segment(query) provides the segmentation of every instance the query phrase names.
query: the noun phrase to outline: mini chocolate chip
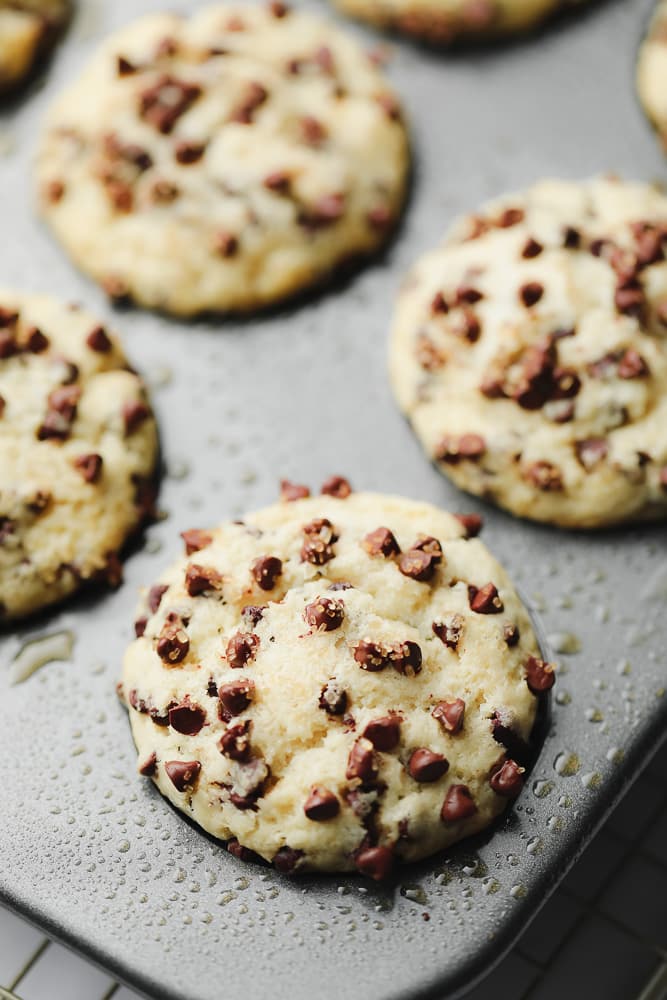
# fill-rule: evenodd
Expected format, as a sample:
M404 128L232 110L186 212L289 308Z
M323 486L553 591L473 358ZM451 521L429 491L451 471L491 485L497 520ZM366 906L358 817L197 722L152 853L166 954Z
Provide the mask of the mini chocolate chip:
M328 45L321 45L314 54L313 60L323 72L330 74L334 73L335 67L333 54Z
M245 605L241 612L241 616L247 629L252 630L259 622L262 618L267 606Z
M63 421L68 424L72 423L76 417L78 404L82 391L80 387L76 385L64 385L55 389L49 394L48 401L49 411L62 417Z
M512 759L506 759L498 769L494 771L489 780L490 787L499 795L510 798L514 798L518 796L523 787L524 781L523 776L525 769L521 767Z
M433 622L432 628L438 639L451 649L457 651L465 625L465 619L462 615L454 614L447 618L442 618Z
M449 767L449 762L445 757L426 748L417 748L410 756L408 764L408 772L413 779L422 783L428 783L436 781L446 773Z
M643 318L646 306L645 292L640 280L632 276L624 279L620 279L615 292L614 301L616 308L619 313L637 318L641 321Z
M496 586L491 581L479 589L471 584L468 588L469 594L469 603L472 611L479 614L496 614L504 611L504 606L499 596Z
M343 499L349 497L352 492L352 488L349 482L346 478L339 476L333 475L326 479L321 488L321 494L332 496L336 498Z
M185 574L185 589L192 598L212 590L220 590L223 578L219 572L212 567L195 564L189 564L186 569Z
M253 851L240 844L237 838L231 838L226 844L226 850L234 857L238 860L245 862L259 862L263 859Z
M239 242L238 237L231 233L224 230L219 230L214 237L214 249L215 253L224 258L229 258L233 257L237 254L239 247Z
M99 454L91 453L78 456L72 462L74 467L81 475L86 482L92 484L98 481L102 470L103 460Z
M210 545L213 540L212 536L206 531L199 529L190 529L180 533L185 543L185 547L186 555L190 555Z
M225 656L230 667L235 668L242 668L255 658L260 643L260 639L256 634L248 632L238 632L231 637L226 646Z
M281 560L274 556L267 555L259 558L252 564L251 569L252 576L260 588L265 591L269 591L274 588L278 579L281 575L283 570L283 565Z
M117 55L117 72L118 76L125 76L133 74L137 71L136 67L126 58L121 55Z
M125 403L122 408L122 413L126 437L133 434L138 428L150 415L150 410L146 404L138 400L133 400Z
M112 350L113 346L112 342L103 326L100 325L93 328L87 336L86 341L87 346L93 351L97 353L108 353Z
M551 689L555 682L555 675L553 665L531 655L525 665L526 679L528 686L532 693L538 695Z
M199 161L203 156L206 147L206 143L196 143L188 141L182 141L177 144L174 155L178 163L185 165L189 165Z
M378 773L378 767L372 742L361 736L353 745L348 757L346 772L346 779L358 779L364 784L374 781Z
M186 735L195 735L200 732L206 721L206 712L198 705L191 702L190 698L186 695L185 699L181 703L170 708L168 714L170 726L179 733Z
M392 850L388 847L378 846L363 848L357 851L354 856L355 865L359 872L377 881L381 881L390 875L394 866L394 858Z
M605 438L599 437L595 437L575 442L575 450L577 458L586 471L589 471L606 458L609 449L608 442Z
M375 100L383 110L389 119L393 121L399 121L401 118L401 107L399 102L393 94L387 93L375 94Z
M8 327L15 328L19 318L19 312L15 310L6 307L0 306L0 327L6 328Z
M167 761L164 765L165 772L179 792L185 792L186 789L194 787L201 771L201 765L199 761Z
M229 796L229 801L237 809L242 811L247 810L257 811L256 801L259 796L257 794L253 793L246 795L241 795L237 793L231 792Z
M300 120L299 125L303 141L310 145L316 146L321 144L327 138L327 131L324 125L318 119L311 115L305 115Z
M560 468L547 461L536 461L527 466L523 473L524 478L539 490L545 492L561 492L564 488L563 478Z
M288 194L291 182L291 176L285 171L277 170L265 176L263 180L263 186L274 193L281 194Z
M475 514L454 514L455 518L458 520L465 530L465 537L470 538L477 537L481 532L483 525L483 519L481 515Z
M247 719L230 727L224 732L219 742L219 748L221 753L233 760L240 761L248 761L250 754L250 731L251 721Z
M170 134L179 119L185 113L201 94L202 90L198 85L186 83L164 73L157 81L140 94L139 109L141 117L163 134Z
M327 518L319 518L303 526L303 531L305 538L300 554L302 563L307 561L314 565L323 565L333 559L335 555L333 544L338 538L334 531L333 526Z
M284 874L292 874L300 865L304 857L304 851L292 849L288 846L284 846L279 849L273 859L273 866L280 872Z
M431 311L435 314L446 314L451 310L442 292L438 291L435 295L431 303Z
M321 196L312 204L303 208L299 216L299 223L308 229L315 230L335 224L343 216L345 209L345 195L335 192Z
M352 648L355 661L365 670L372 672L377 672L386 668L389 664L388 648L378 643L365 639L355 642Z
M372 720L367 723L363 731L363 737L369 741L377 751L387 752L393 749L398 745L400 737L400 729L401 717L396 715L391 715Z
M326 518L316 518L302 527L302 531L304 535L322 538L324 541L332 543L338 541L338 536L335 531L333 524Z
M483 293L474 287L467 285L462 285L456 290L455 301L456 306L466 304L473 305L481 301L484 297Z
M36 327L32 327L28 332L25 343L25 348L30 352L36 354L42 353L48 348L50 343L47 337Z
M47 441L54 440L64 441L69 437L70 431L70 422L62 414L58 413L54 410L48 410L44 419L37 429L37 441Z
M343 715L346 711L348 699L346 691L341 686L335 679L330 679L322 689L319 698L318 707L331 715Z
M438 703L432 711L432 715L440 724L445 731L453 735L458 734L462 729L464 720L465 708L465 701L459 697L451 701L445 701Z
M227 714L231 717L240 715L252 701L255 693L255 686L253 681L249 679L240 679L220 686L217 690L217 696L219 697L223 719Z
M142 637L144 635L148 620L146 617L141 617L136 619L134 623L134 629L135 637L138 638Z
M374 556L382 556L386 558L400 554L400 547L393 533L387 527L379 527L365 536L362 542L362 546L369 555Z
M157 757L154 751L138 765L138 771L143 776L149 777L155 774L157 763Z
M283 478L280 484L280 500L287 502L292 502L297 500L306 498L310 496L310 489L304 485L293 483Z
M155 614L160 606L164 594L168 589L168 585L156 584L151 587L148 593L147 603L151 614Z
M419 550L425 552L431 556L436 565L440 564L443 559L443 554L441 545L438 539L431 536L420 536L417 540L411 547L411 551Z
M336 581L328 586L327 590L334 592L339 592L354 589L353 585L347 581Z
M524 220L525 214L524 210L519 208L507 208L503 212L496 221L496 225L501 228L508 228L519 224Z
M579 249L581 242L581 235L578 230L570 226L569 226L564 229L563 244L567 249Z
M466 434L459 436L445 435L441 440L436 450L435 456L437 460L450 464L456 464L464 460L477 461L487 452L486 443L483 437L476 434Z
M156 646L156 650L159 657L167 664L172 665L183 661L186 657L188 653L190 644L188 636L184 629L177 624L165 624L159 637Z
M123 279L115 275L108 275L101 279L100 283L104 291L112 302L119 305L128 303L131 299L130 293L127 285Z
M304 804L304 812L308 819L315 821L325 821L334 818L340 812L340 804L336 795L324 786L317 785L312 788Z
M665 239L665 234L655 227L647 223L638 227L635 233L637 241L637 261L640 267L646 267L664 260L665 256L662 244Z
M420 646L416 642L410 641L395 644L389 648L389 660L393 667L401 674L411 677L417 675L421 671L422 661L422 654Z
M18 351L18 347L13 330L0 330L0 360L5 360L14 356Z
M432 579L435 571L437 560L431 553L417 549L410 549L400 554L397 565L400 571L403 575L419 582L426 582Z
M513 647L518 644L520 637L520 631L518 626L514 623L509 623L503 626L503 637L508 647Z
M218 697L218 688L216 683L214 679L210 677L207 683L207 694L209 697L216 698Z
M461 337L470 343L476 343L479 339L481 335L481 324L478 318L470 306L463 305L452 332Z
M544 291L543 285L538 282L528 282L519 288L519 296L524 305L529 308L536 304L543 297Z
M525 259L532 259L540 255L543 251L544 247L538 241L531 237L529 237L522 250L521 256Z
M247 125L251 124L254 118L255 111L265 103L269 95L265 87L256 81L251 81L247 86L243 99L239 105L230 117L230 121Z
M649 367L643 357L635 349L627 349L620 358L617 371L619 378L626 379L642 378L648 376L650 373Z
M59 180L55 179L47 183L43 191L44 196L47 201L52 204L56 204L62 200L66 190L65 184Z
M441 810L441 818L443 822L452 823L466 819L477 813L477 808L469 788L463 784L453 784L449 789L445 797Z
M107 194L111 201L113 206L117 211L128 213L132 212L134 205L134 196L132 190L129 185L116 180L108 180L105 185Z
M485 375L479 387L480 392L489 399L498 399L507 397L502 377L490 373Z
M332 631L340 627L344 619L345 611L343 603L332 598L320 597L306 606L304 612L304 619L314 630L327 632Z

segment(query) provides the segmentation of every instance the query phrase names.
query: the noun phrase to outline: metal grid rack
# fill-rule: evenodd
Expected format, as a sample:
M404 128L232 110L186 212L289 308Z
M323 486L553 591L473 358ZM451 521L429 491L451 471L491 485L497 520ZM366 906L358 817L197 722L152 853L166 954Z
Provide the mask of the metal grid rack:
M480 985L467 995L467 1000L560 1000L565 994L577 995L577 984L595 974L595 995L606 1000L664 1000L667 996L667 747L666 743L630 790L576 866L536 918L512 951ZM139 994L113 982L112 978L6 911L0 909L0 984L0 1000L140 1000Z

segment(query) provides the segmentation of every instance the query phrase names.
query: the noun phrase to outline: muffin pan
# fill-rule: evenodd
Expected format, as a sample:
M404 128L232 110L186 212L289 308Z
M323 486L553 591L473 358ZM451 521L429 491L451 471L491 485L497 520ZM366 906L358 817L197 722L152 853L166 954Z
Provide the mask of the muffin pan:
M223 993L255 1000L270 995L331 1000L349 992L373 1000L457 995L500 958L582 850L658 744L667 724L667 526L662 524L589 534L565 532L518 521L460 493L429 467L392 401L386 374L386 344L393 296L410 261L439 238L453 215L544 175L578 177L612 168L631 178L665 177L662 156L637 105L633 85L635 53L652 0L606 0L553 24L539 36L508 45L438 55L405 43L395 43L389 71L411 118L416 162L413 192L404 223L388 253L358 274L291 307L251 320L206 320L187 325L135 309L112 316L133 362L148 377L161 426L166 469L159 505L170 515L149 528L144 545L127 559L124 586L114 593L90 594L0 637L0 697L3 707L0 752L5 765L0 832L0 899L146 994L168 1000L216 1000ZM113 693L139 590L180 552L179 531L218 522L273 501L281 475L318 486L333 471L348 476L357 488L391 492L485 515L484 540L517 582L560 669L543 748L516 807L490 833L400 872L389 885L376 885L356 876L287 878L269 869L239 862L176 814L150 784L138 778L129 727ZM112 317L96 289L77 275L32 214L30 167L40 122L50 97L76 73L99 38L135 14L131 0L85 5L42 86L3 112L0 128L4 284L57 294ZM12 684L14 658L28 640L61 633L54 647L72 655ZM379 37L350 25L374 47ZM160 0L144 0L145 10L160 9Z

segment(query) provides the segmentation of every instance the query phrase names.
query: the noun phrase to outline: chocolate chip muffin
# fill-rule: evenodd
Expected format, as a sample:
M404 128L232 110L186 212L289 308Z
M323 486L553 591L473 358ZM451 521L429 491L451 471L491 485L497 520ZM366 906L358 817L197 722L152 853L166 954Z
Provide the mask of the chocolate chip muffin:
M388 875L395 861L417 860L485 827L521 792L539 697L554 684L553 668L541 659L529 618L505 572L477 538L480 518L450 515L432 506L395 497L353 492L345 479L333 476L313 498L304 487L284 482L282 503L215 529L183 531L185 553L146 593L136 625L137 640L127 650L120 690L128 709L142 774L151 778L165 797L242 859L263 858L280 870L360 871L377 879Z
M118 551L151 510L154 494L154 472L158 448L156 427L141 378L129 368L119 341L88 313L46 297L0 290L0 622L28 615L71 594L86 582L99 580L118 585L122 571Z
M330 276L336 268L378 248L387 238L403 204L409 160L407 139L398 101L375 64L356 42L325 20L274 3L270 6L222 5L202 9L188 18L167 14L147 16L107 39L81 77L53 107L42 140L37 172L41 211L70 256L114 298L131 298L140 304L178 314L255 309L282 300Z
M335 0L338 7L344 12L383 28L388 28L420 39L432 45L447 45L458 41L496 38L523 33L535 28L557 12L572 8L584 2L584 0Z
M585 182L543 181L523 193L505 197L460 220L440 247L422 257L404 283L396 308L390 352L391 379L396 397L428 455L457 485L524 517L576 528L595 528L631 519L665 517L667 508L667 197L650 185L600 178Z
M659 0L647 35L640 48L637 69L637 87L640 100L648 117L656 129L666 152L667 152L667 0Z
M38 61L55 41L70 17L70 0L0 0L0 95L12 91L23 83L30 74Z

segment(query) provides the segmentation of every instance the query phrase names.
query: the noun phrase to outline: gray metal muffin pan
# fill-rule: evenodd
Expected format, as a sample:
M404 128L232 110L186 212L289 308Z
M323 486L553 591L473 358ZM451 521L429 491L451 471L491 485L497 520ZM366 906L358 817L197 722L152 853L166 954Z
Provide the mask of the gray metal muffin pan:
M437 241L453 215L543 175L581 176L610 169L641 178L665 177L665 165L633 95L635 52L651 6L650 0L607 0L553 24L538 36L511 45L441 55L398 42L389 69L412 121L416 166L413 196L402 228L388 253L348 281L287 309L253 320L186 324L138 311L113 314L97 289L79 277L31 213L30 165L40 120L52 95L76 73L96 40L137 13L133 0L81 0L79 17L51 64L48 81L8 108L0 125L0 196L3 224L2 283L83 301L121 329L132 361L147 375L160 419L167 470L160 499L169 517L149 529L146 543L127 560L125 585L118 591L84 597L0 639L1 760L0 899L146 994L168 1000L217 1000L223 996L384 1000L458 994L506 950L589 840L660 740L667 721L667 531L664 524L585 536L521 523L459 493L429 466L391 399L385 371L386 340L392 301L402 274L417 254ZM489 834L399 873L393 884L381 887L354 876L289 879L270 870L242 864L176 814L148 782L138 779L129 727L113 692L124 648L129 639L137 591L180 551L179 530L217 522L274 500L280 475L317 485L332 471L344 473L360 488L391 492L485 514L484 540L513 574L553 646L580 650L557 658L561 666L545 746L516 808ZM73 660L46 666L22 684L10 686L11 661L25 639L66 629L75 636ZM142 10L160 9L162 0L143 0Z

